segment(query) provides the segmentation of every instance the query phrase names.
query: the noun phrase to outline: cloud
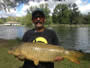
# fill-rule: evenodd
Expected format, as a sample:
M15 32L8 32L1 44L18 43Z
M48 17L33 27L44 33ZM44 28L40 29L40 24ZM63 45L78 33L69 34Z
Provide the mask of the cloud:
M16 15L16 11L14 9L10 9L10 13L9 11L5 12L6 11L0 11L0 18L3 17L14 16L16 16L15 13Z
M39 6L41 4L48 3L49 7L51 11L52 12L55 7L58 3L67 3L65 4L70 3L76 3L79 8L79 9L82 14L87 14L90 10L89 6L90 8L90 2L89 4L88 0L84 1L85 0L68 0L64 1L64 0L61 2L62 1L58 1L52 0L54 1L50 0L46 1L42 0L39 2L37 0L33 1L35 2L31 1L27 4L22 4L21 6L17 7L16 11L15 9L10 9L10 12L6 12L2 11L2 14L0 11L0 15L4 17L5 16L6 17L7 16L11 16L9 15L14 16L23 16L27 14L26 11L27 13L27 8L28 10L30 6Z
M79 10L80 10L82 14L88 14L89 11L90 13L90 4L85 5L79 6Z
M46 1L42 0L39 2L36 1L38 0L33 1L35 2L31 1L29 2L28 5L25 4L22 9L22 12L26 12L27 8L28 10L30 6L40 6L38 5L47 3L51 11L52 12L56 5L60 3L67 3L65 4L69 3L73 3L77 0L69 0L63 1L65 0L60 1L50 0Z
M76 3L78 5L79 9L82 14L88 14L89 11L90 13L90 2L89 4L88 0L85 1L81 0L77 0Z
M82 14L87 14L90 10L89 6L90 8L90 3L88 3L88 0L84 1L85 0L68 0L64 1L64 0L62 2L60 1L61 2L57 1L52 0L54 1L51 0L47 1L43 1L43 0L40 2L36 2L38 1L34 2L30 1L28 5L24 5L21 12L23 13L26 12L27 9L31 6L37 6L41 4L48 3L49 7L51 11L52 12L55 7L58 3L67 3L65 4L70 3L76 3L79 8L79 9ZM25 14L24 13L24 15L25 15Z

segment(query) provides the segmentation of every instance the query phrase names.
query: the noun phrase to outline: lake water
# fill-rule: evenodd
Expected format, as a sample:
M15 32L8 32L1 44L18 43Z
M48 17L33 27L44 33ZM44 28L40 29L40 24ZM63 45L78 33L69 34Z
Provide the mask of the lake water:
M63 46L68 49L80 50L84 52L90 53L90 27L54 27L55 32L56 31L62 46Z
M90 37L90 27L67 27L60 26L52 28L55 32L56 31L57 34L61 45L66 48L69 49L81 50L85 52L89 52L90 54L90 41L89 43ZM22 38L24 34L28 29L22 26L0 26L0 38L5 39L9 39Z
M9 39L22 38L22 37L24 33L27 29L22 26L0 26L0 38L3 39Z

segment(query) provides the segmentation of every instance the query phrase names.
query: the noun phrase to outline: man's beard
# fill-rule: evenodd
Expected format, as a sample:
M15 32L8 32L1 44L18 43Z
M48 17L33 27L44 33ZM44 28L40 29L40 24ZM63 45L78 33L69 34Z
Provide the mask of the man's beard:
M43 28L45 26L41 26L39 27L35 26L35 28L39 30ZM40 23L40 20L36 21L35 24L36 26L38 23L44 25L41 21Z
M34 23L37 24L39 23L41 24L43 23L39 21L41 20L39 20Z

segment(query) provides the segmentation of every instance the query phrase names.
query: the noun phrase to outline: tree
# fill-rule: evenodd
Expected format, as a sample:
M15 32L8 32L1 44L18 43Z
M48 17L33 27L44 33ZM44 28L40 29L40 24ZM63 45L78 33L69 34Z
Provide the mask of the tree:
M80 24L81 23L79 19L80 19L80 11L79 11L77 6L74 2L73 4L70 4L69 6L71 10L70 23L71 24Z
M2 24L6 22L6 18L0 18L0 24Z
M40 8L44 11L46 19L45 24L50 24L51 23L50 18L50 9L48 8L48 4L40 4Z
M16 17L10 16L6 18L6 21L16 21Z
M31 13L27 13L27 15L23 17L22 17L21 21L22 25L24 25L28 27L31 27L32 25L32 18Z
M11 8L15 8L15 7L20 5L21 4L26 4L31 0L0 0L0 10L4 10L7 11Z
M83 24L90 24L90 14L86 15L84 15L83 18L84 22L83 20Z
M90 24L90 11L87 16L88 22L86 23Z
M69 11L68 5L64 4L58 4L55 8L53 14L52 13L53 23L66 24L70 22L69 18L70 14L70 9Z
M21 4L27 4L27 6L30 1L31 1L35 2L33 1L38 2L43 1L41 0L0 0L0 10L10 11L8 10L11 8L15 8ZM46 1L48 0L43 0Z

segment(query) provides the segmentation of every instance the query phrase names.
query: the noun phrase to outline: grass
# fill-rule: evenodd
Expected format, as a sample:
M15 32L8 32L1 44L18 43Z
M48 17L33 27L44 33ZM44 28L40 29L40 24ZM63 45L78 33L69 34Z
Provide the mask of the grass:
M7 40L9 41L5 40L1 40L3 41L0 41L0 68L19 68L22 64L23 62L20 61L13 56L8 54L7 51L8 53L9 48L10 48L19 44L19 42L15 40Z
M24 62L20 61L13 56L8 54L7 52L8 50L9 49L14 46L16 46L20 44L20 42L16 40L0 40L0 68L18 68L24 64L22 63ZM55 68L90 68L90 61L86 60L81 60L81 64L76 64L71 62L66 59L64 59L64 61L59 62L55 62Z

